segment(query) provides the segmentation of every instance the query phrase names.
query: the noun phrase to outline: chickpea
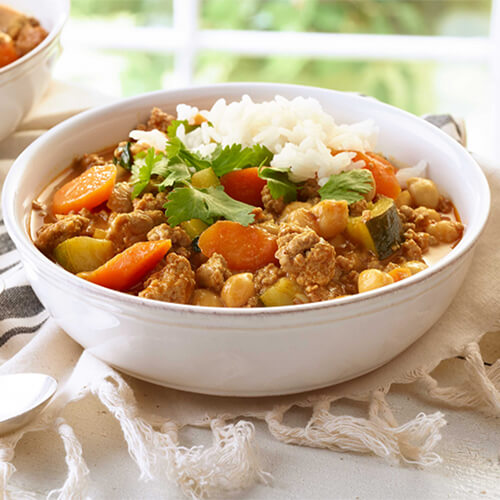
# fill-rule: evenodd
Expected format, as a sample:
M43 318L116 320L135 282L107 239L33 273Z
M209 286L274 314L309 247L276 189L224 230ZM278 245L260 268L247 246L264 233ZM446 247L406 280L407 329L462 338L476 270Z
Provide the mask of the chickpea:
M407 190L402 190L399 194L395 200L395 205L399 208L404 205L409 206L413 205L412 204L412 198L409 191Z
M319 235L326 239L332 238L343 232L347 226L349 212L348 211L348 203L344 200L339 201L331 200L323 200L315 205L310 211L317 217L317 231Z
M461 237L463 230L463 226L461 223L447 220L443 220L427 226L427 232L436 238L440 241L446 243L451 243L455 241Z
M427 264L423 262L419 261L409 261L403 266L406 268L410 271L412 275L416 274L428 268Z
M215 293L209 290L205 289L196 289L193 293L191 300L192 304L195 305L213 307L223 307L223 303L219 296Z
M393 278L388 273L381 271L377 269L368 269L363 271L359 274L358 281L358 289L359 293L361 293L379 288L390 284L394 282Z
M414 177L416 178L411 178L407 181L408 189L415 204L420 206L424 206L433 209L437 209L439 202L439 192L434 182L429 179Z
M436 222L440 221L441 220L441 216L440 215L436 210L422 206L418 206L414 211L419 215L421 215L427 217L429 221Z
M243 307L255 294L255 289L253 281L253 273L239 273L241 274L236 274L227 279L221 291L221 297L224 303L228 307Z
M304 208L298 208L289 214L286 219L286 223L294 224L301 227L306 228L312 229L314 231L318 232L318 226L316 218L312 211L308 209Z

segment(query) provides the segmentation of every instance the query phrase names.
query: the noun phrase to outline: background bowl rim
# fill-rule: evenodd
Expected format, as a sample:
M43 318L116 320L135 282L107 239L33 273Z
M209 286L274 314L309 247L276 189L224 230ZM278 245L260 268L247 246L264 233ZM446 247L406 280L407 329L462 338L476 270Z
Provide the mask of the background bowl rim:
M50 46L57 38L60 34L69 17L70 9L70 0L59 0L63 8L58 13L54 26L48 33L47 37L37 46L21 57L1 68L0 69L0 81L2 81L4 76L8 74L9 72L14 71L27 63Z
M317 87L291 84L252 82L236 82L194 86L183 88L156 91L141 94L109 103L80 113L58 124L32 143L16 160L10 169L4 183L2 194L2 209L7 229L23 258L28 258L48 276L67 286L77 287L81 293L111 305L117 300L128 305L152 310L196 314L211 314L223 316L252 317L256 315L280 315L287 313L328 309L357 304L386 297L425 281L453 265L472 250L485 227L488 218L490 206L490 193L488 183L482 170L466 149L439 128L410 113L380 101L353 93ZM80 122L92 121L120 109L124 104L133 107L156 96L166 96L178 94L209 93L217 89L240 89L243 94L251 94L252 88L268 89L274 93L279 94L279 90L302 91L312 90L335 94L353 99L371 106L381 107L398 116L418 122L420 126L426 128L455 150L476 174L483 189L479 211L479 225L469 228L469 236L466 241L462 240L451 252L427 269L405 280L371 291L330 300L305 304L267 308L222 308L171 303L142 298L102 287L76 277L53 262L35 247L26 229L17 223L15 216L16 186L22 173L28 169L32 155L40 145L63 133L65 129Z

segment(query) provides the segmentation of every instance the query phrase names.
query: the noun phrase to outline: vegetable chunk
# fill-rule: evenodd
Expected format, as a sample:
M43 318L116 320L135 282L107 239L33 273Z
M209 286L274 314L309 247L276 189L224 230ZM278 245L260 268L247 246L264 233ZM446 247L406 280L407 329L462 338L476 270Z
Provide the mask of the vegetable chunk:
M161 261L171 247L171 240L160 240L158 241L138 242L117 255L98 268L91 272L83 272L78 274L78 276L99 285L116 290L123 291L128 290L139 282Z
M224 191L231 197L241 202L255 206L263 207L261 195L262 190L268 181L259 177L259 167L252 167L241 170L230 172L221 177L220 182L224 187Z
M72 211L77 212L84 208L91 210L109 199L113 190L117 173L117 167L111 163L103 165L97 165L90 168L58 189L54 195L52 207L53 212L57 214L66 214Z
M66 240L61 243L55 248L54 253L55 258L58 263L67 270L73 273L92 271L103 264L113 256L113 243L108 240L95 238L87 236L78 236Z
M270 234L256 227L250 226L246 227L238 223L229 221L218 221L201 234L198 244L203 254L208 257L215 253L222 255L225 259L230 269L235 270L247 270L254 271L265 265L276 261L275 254L277 247L276 239Z

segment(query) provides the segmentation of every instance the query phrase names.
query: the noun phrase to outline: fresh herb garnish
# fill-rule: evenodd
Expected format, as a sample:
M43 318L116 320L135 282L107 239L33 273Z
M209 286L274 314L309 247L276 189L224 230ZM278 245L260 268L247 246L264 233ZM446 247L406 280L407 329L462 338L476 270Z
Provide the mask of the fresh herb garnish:
M171 163L182 163L193 167L197 170L201 170L210 167L212 163L207 159L203 158L195 152L189 151L180 139L176 137L169 138L166 148L166 155Z
M287 167L261 167L259 170L259 177L266 180L271 196L275 199L282 198L286 202L297 200L297 193L298 185L289 180L288 175L290 169Z
M138 197L148 185L152 175L164 168L168 162L164 155L161 153L156 154L154 148L149 148L146 154L138 154L132 166L132 174L131 181L133 185L132 198Z
M184 164L175 164L167 166L161 175L165 178L158 186L159 191L164 191L167 187L171 187L176 183L181 183L187 181L191 178L191 173L188 167Z
M211 165L216 175L220 177L227 173L236 170L268 164L272 161L273 155L269 149L262 145L255 145L252 147L243 148L241 144L235 144L224 147L218 146L212 155L211 161Z
M189 124L188 120L172 120L170 124L167 128L167 134L169 138L177 137L176 136L177 130L180 125L183 125L185 130L186 134L194 130L200 126L201 125L194 125Z
M183 222L194 218L199 219L208 224L213 224L217 218L222 218L239 223L245 226L254 221L254 215L251 213L254 207L235 200L226 194L222 186L197 189L186 182L185 187L180 187L176 188L169 193L165 207L169 225L173 227Z
M113 162L115 165L119 165L129 171L131 170L133 162L133 158L132 154L130 150L131 143L130 141L125 144L119 145L116 152L119 156L118 158L113 154Z
M373 178L371 174L368 170L360 169L338 173L331 176L325 185L319 189L319 193L322 199L346 200L350 204L359 201L363 199L363 195L369 192L373 189Z

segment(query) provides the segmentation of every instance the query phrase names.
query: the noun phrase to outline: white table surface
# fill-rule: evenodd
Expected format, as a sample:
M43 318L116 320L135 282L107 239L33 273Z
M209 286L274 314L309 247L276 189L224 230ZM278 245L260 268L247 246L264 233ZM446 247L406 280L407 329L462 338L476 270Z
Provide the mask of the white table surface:
M448 424L442 431L443 438L434 450L444 459L441 465L422 470L410 465L391 465L379 457L306 448L282 444L270 436L264 423L256 422L257 436L263 467L275 477L272 486L260 485L230 498L246 499L321 499L325 498L368 499L500 499L500 419L482 416L476 412L443 408L428 405L412 396L407 389L401 387L387 397L400 424L414 417L421 411L432 413L439 409L445 413ZM84 401L66 408L64 416L82 442L83 454L90 469L91 485L89 493L92 499L154 499L159 498L184 499L177 487L162 479L148 483L140 482L138 469L130 458L118 424L103 406L95 399L88 397ZM26 435L17 446L14 464L17 470L12 479L13 485L43 494L62 485L66 472L63 447L56 433L40 432ZM54 85L44 101L25 123L23 129L28 144L33 130L38 128L38 115L53 114L56 123L75 103L75 88L58 83ZM211 436L209 431L188 428L181 436L184 446L207 443ZM104 96L84 91L78 101L82 107L107 101ZM334 407L333 412L365 416L364 410L356 407ZM308 415L298 410L289 417L288 422L303 426ZM0 165L11 153L8 139L0 144Z

